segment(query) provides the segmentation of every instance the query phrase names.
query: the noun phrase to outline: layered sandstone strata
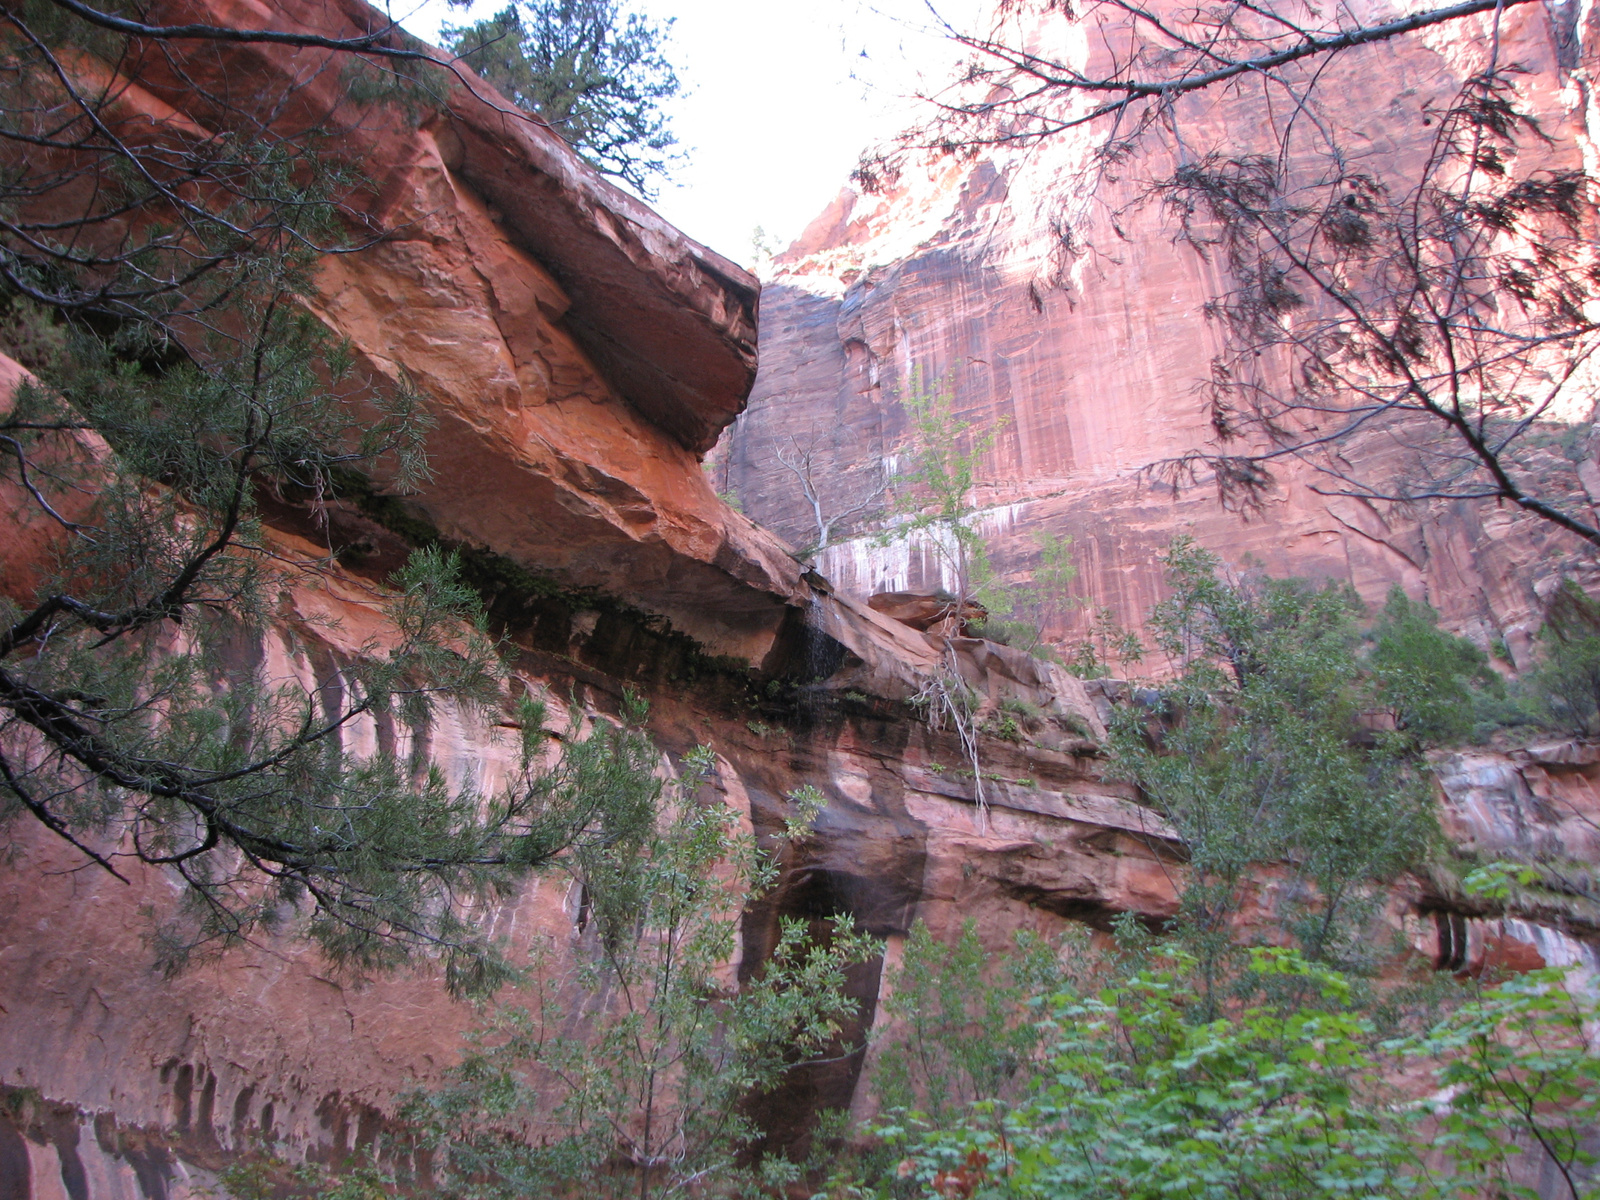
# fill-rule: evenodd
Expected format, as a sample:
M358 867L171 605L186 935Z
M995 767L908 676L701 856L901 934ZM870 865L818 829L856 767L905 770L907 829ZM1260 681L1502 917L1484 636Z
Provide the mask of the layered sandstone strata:
M113 115L125 137L196 140L255 121L277 136L314 129L366 182L345 200L361 252L329 256L318 274L312 310L350 346L374 387L416 386L437 423L429 444L432 478L400 503L454 543L486 548L566 586L628 593L635 605L665 617L712 651L761 660L789 604L807 594L782 543L717 500L697 461L739 411L754 375L758 284L747 272L690 239L584 165L549 128L461 69L424 72L425 93L385 103L351 101L351 59L316 49L180 41L130 53ZM295 0L267 5L176 1L151 8L148 21L309 30L331 38L385 29L385 17L361 2Z
M744 955L760 958L777 916L818 905L852 911L883 936L902 934L921 908L926 871L960 879L960 836L946 847L929 831L914 763L958 757L910 720L902 702L922 686L938 655L920 633L806 582L780 540L717 500L697 458L742 405L754 374L755 282L597 177L546 129L469 79L413 122L404 108L347 104L340 65L319 52L198 44L132 61L113 117L129 136L202 136L213 116L206 96L233 95L241 107L290 92L280 131L319 124L370 179L365 216L386 235L362 251L325 261L310 306L357 354L374 387L416 384L437 424L429 444L433 476L417 493L387 497L380 477L372 505L334 508L323 525L286 506L269 513L283 577L275 625L251 651L273 678L323 686L386 633L384 577L419 533L467 548L500 574L490 604L515 646L519 679L551 697L558 725L614 715L627 685L652 697L663 771L697 743L714 745L726 800L768 833L788 815L785 794L803 782L821 783L834 802L779 893L749 919ZM38 825L7 826L0 923L0 1188L7 1197L163 1198L210 1186L216 1168L245 1150L331 1160L373 1143L406 1089L438 1078L473 1019L429 971L362 982L334 976L302 943L269 938L168 980L155 973L148 935L179 899L174 881L158 870L128 870L128 883L97 871ZM441 709L417 728L350 727L347 748L360 754L386 736L427 756L453 780L492 789L512 752L499 714ZM1097 720L1081 689L1062 698L1018 656L974 645L962 662L996 697L1028 698L1058 731L1058 771L1100 795L1079 734ZM478 916L515 948L546 940L562 964L588 953L572 880L556 871ZM302 29L340 37L383 25L381 15L361 4L160 6L149 19ZM50 561L49 532L15 482L4 484L4 591L24 602ZM813 1085L847 1104L860 1063L850 1060ZM870 1022L880 966L870 963L855 982ZM0 358L7 397L23 372ZM1005 922L1044 919L1020 901Z

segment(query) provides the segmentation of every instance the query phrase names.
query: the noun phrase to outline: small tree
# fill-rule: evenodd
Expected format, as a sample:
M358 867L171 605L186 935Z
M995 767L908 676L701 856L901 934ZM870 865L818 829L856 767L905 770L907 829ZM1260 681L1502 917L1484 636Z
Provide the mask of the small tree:
M1114 723L1115 771L1137 783L1145 798L1171 822L1188 852L1178 928L1199 961L1204 992L1213 998L1236 937L1233 927L1247 882L1260 864L1276 863L1301 882L1304 899L1298 911L1278 915L1312 958L1363 966L1361 927L1369 885L1384 882L1420 859L1434 833L1432 799L1420 753L1426 722L1395 730L1375 728L1371 715L1395 703L1405 712L1431 671L1434 685L1466 686L1482 664L1450 646L1425 664L1390 649L1405 615L1393 609L1377 663L1363 657L1357 624L1363 607L1347 586L1265 578L1238 580L1224 575L1216 558L1185 539L1176 539L1164 560L1173 592L1151 615L1157 642L1179 668L1178 679L1160 688L1155 706L1124 708Z
M1012 951L997 957L986 953L972 921L965 922L954 945L940 945L923 922L917 921L906 938L901 966L891 977L883 1011L889 1022L880 1042L871 1080L885 1112L903 1111L935 1124L961 1119L974 1103L1021 1099L1042 1034L1027 1004L1033 997L1054 990L1061 980L1056 948L1036 936L1020 934Z
M1055 658L1054 650L1045 640L1047 625L1064 616L1078 603L1070 588L1078 572L1072 558L1072 538L1045 531L1036 531L1033 539L1039 550L1038 561L1025 581L1014 583L1007 581L1003 588L1004 615L988 612L977 629L985 639L1015 647L1041 658Z
M910 467L893 478L900 521L881 536L886 542L911 539L931 549L941 566L941 575L952 580L953 611L959 621L969 606L978 605L1000 612L1010 610L1010 595L990 565L986 541L973 520L978 511L971 500L980 464L993 445L1003 421L979 433L975 422L956 414L952 376L946 375L930 381L917 365L898 397L911 425Z
M1428 604L1411 601L1398 585L1393 586L1371 632L1373 643L1366 659L1377 679L1380 698L1390 705L1397 728L1413 733L1419 740L1437 745L1466 738L1473 725L1475 702L1480 694L1503 695L1504 689L1499 677L1489 667L1486 655L1473 644L1438 628L1436 612Z
M1125 628L1117 619L1115 612L1109 607L1101 607L1095 611L1095 619L1089 634L1066 659L1065 666L1068 671L1084 679L1104 678L1110 674L1113 663L1126 667L1143 662L1145 647L1138 634Z
M841 506L828 515L834 503L824 499L823 489L826 485L817 461L816 439L814 435L804 447L796 438L791 437L789 446L776 450L776 458L795 478L807 502L811 507L816 528L816 543L802 551L804 558L819 555L830 546L834 528L877 506L886 494L888 480L878 473L878 478L868 480L865 487L858 488L856 494L859 498L852 504L848 495L837 502Z
M785 922L774 954L740 985L731 978L743 908L775 880L775 867L738 828L738 817L719 800L696 797L694 788L714 766L708 747L686 758L687 776L648 838L581 847L571 864L583 887L581 964L566 978L545 963L535 975L533 1004L503 1007L479 1036L449 1089L415 1100L410 1111L446 1151L449 1175L483 1196L561 1195L577 1187L592 1195L645 1197L690 1189L714 1191L753 1181L747 1154L756 1135L742 1111L752 1096L776 1088L789 1070L830 1048L857 1005L844 994L845 968L879 951L840 916L823 942L810 941L804 921ZM812 788L796 793L789 834L806 836L821 799ZM772 1162L767 1175L782 1178L783 1164Z
M1398 1038L1386 1038L1364 1004L1372 995L1348 977L1289 948L1254 948L1241 964L1234 1001L1218 1012L1194 986L1199 963L1147 934L1129 945L1123 925L1124 949L1114 958L1092 955L1077 969L1063 962L1031 1005L1015 1006L1011 987L995 989L998 1010L976 1037L959 1024L936 1026L926 1056L938 1067L1000 1045L994 1031L1027 1016L1029 1034L1009 1088L1021 1098L1010 1104L994 1095L929 1111L892 1109L874 1132L904 1153L892 1173L928 1195L965 1200L1148 1200L1176 1196L1189 1200L1343 1198L1461 1200L1483 1196L1591 1200L1597 1195L1593 1127L1600 1110L1600 1061L1592 1038L1597 1012L1594 992L1559 970L1547 969L1493 984L1443 982L1447 1013ZM938 990L976 996L984 1006L983 984L939 981Z
M1456 1173L1440 1191L1447 1196L1510 1195L1525 1199L1554 1194L1568 1200L1591 1200L1600 1193L1593 1139L1600 1112L1600 1056L1593 1032L1600 1014L1593 991L1558 969L1547 969L1490 986L1425 1033L1395 1044L1400 1054L1429 1061L1445 1101L1432 1108L1440 1129L1432 1143L1447 1156ZM1555 1174L1553 1191L1518 1182L1547 1166Z
M963 680L953 642L977 606L997 614L1011 608L1012 594L990 567L985 539L973 521L976 511L971 498L979 463L994 443L996 429L974 434L974 422L956 416L950 376L929 382L917 365L899 397L911 424L911 468L897 476L899 521L879 536L882 543L911 539L932 549L941 567L941 576L953 579L954 587L947 605L948 626L939 668L912 702L926 710L930 727L938 731L947 720L956 732L972 770L975 801L982 821L986 813L984 782L978 748L980 698Z
M654 198L653 180L665 178L677 157L670 152L677 143L661 107L680 93L680 83L663 52L673 21L658 24L612 0L517 0L491 17L464 27L444 27L446 46L517 105L544 118L594 167L627 183L647 199Z
M1530 675L1531 690L1545 720L1554 727L1579 736L1591 736L1600 732L1600 603L1591 598L1572 580L1566 580L1551 596L1540 638L1541 656Z

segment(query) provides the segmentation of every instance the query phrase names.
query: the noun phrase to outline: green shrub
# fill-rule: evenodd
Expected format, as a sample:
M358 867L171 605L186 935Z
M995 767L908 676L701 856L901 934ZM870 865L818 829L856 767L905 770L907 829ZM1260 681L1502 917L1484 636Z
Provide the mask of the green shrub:
M1540 633L1541 661L1530 674L1530 690L1542 717L1554 728L1580 736L1592 736L1600 732L1600 603L1587 596L1574 582L1568 580L1554 593L1548 606L1546 621Z
M1012 1110L986 1103L973 1106L959 1124L927 1130L915 1116L883 1130L886 1136L907 1141L909 1170L929 1194L1062 1200L1225 1200L1346 1200L1407 1195L1407 1172L1416 1159L1406 1116L1371 1098L1376 1063L1366 1023L1343 1004L1348 988L1337 974L1309 963L1291 951L1261 950L1251 964L1255 973L1290 976L1311 987L1312 1004L1260 1004L1216 1020L1195 1020L1189 961L1181 958L1095 992L1066 988L1042 1001L1047 1018L1039 1025L1047 1046L1032 1096Z
M1040 1032L1026 1003L1030 997L1059 983L1056 952L1039 938L1023 935L1010 953L995 958L986 952L971 920L965 923L954 945L942 945L919 920L907 936L900 968L892 975L884 1010L891 1023L881 1042L873 1084L882 1108L914 1110L933 1122L960 1119L973 1104L1023 1096L1029 1074L1028 1065L1040 1044Z
M1366 715L1383 706L1382 683L1359 657L1361 603L1348 586L1259 577L1238 580L1225 574L1216 558L1186 539L1177 539L1164 559L1173 593L1152 613L1151 626L1162 649L1181 666L1181 675L1152 694L1153 706L1126 706L1115 714L1112 727L1113 772L1134 782L1175 829L1189 857L1176 927L1205 965L1201 978L1211 980L1231 946L1231 923L1261 863L1283 864L1299 885L1300 899L1279 916L1309 957L1355 966L1372 953L1361 927L1370 913L1373 889L1421 859L1436 832L1432 794L1416 738L1408 733L1369 729Z
M1398 585L1393 586L1372 633L1373 644L1367 659L1379 682L1379 694L1392 708L1398 726L1425 742L1436 744L1464 739L1474 725L1476 693L1498 698L1505 696L1501 679L1489 667L1486 655L1470 642L1437 628L1437 614L1428 604L1410 601Z
M1256 948L1247 967L1259 999L1212 1017L1192 986L1197 962L1178 953L1122 976L1114 972L1097 988L1065 986L1040 1000L1043 1054L1030 1065L1031 1094L1015 1105L980 1099L953 1121L906 1109L893 1114L879 1134L906 1152L899 1169L927 1196L1022 1200L1457 1200L1476 1198L1591 1200L1597 1194L1591 1133L1600 1119L1600 1057L1591 1035L1598 1008L1555 969L1537 972L1458 998L1454 1010L1418 1033L1385 1042L1351 999L1357 994L1345 977L1284 948Z

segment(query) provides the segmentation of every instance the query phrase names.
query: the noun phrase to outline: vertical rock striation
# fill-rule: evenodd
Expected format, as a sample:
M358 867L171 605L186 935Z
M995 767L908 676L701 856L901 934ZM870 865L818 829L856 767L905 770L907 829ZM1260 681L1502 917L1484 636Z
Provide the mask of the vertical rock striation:
M1159 202L1140 195L1186 152L1271 153L1272 111L1245 86L1224 97L1198 93L1175 103L1172 120L1187 150L1177 152L1158 130L1145 134L1145 151L1108 173L1097 168L1100 131L1080 127L1025 150L996 149L961 159L907 156L874 193L847 188L780 257L763 295L761 368L750 404L718 449L718 471L752 515L797 545L815 544L814 522L793 477L776 459L780 449L812 447L822 490L837 512L893 468L909 434L896 398L916 366L926 379L949 375L959 416L999 432L976 495L999 567L1020 577L1038 564L1037 531L1073 537L1084 609L1056 620L1051 635L1073 641L1104 605L1133 625L1162 593L1156 554L1181 531L1235 563L1250 554L1270 572L1349 580L1371 602L1398 581L1484 645L1501 636L1522 656L1543 594L1570 563L1574 543L1493 504L1451 503L1410 512L1322 494L1310 473L1286 468L1261 511L1224 512L1206 481L1177 492L1149 468L1215 443L1201 392L1223 333L1203 310L1226 286L1224 263L1185 244ZM1318 92L1334 121L1355 129L1361 168L1389 180L1415 173L1429 144L1428 114L1454 97L1487 30L1468 21L1329 61ZM1523 68L1520 98L1553 139L1524 150L1525 166L1593 169L1595 110L1589 89L1600 25L1593 10L1526 5L1506 12L1500 52ZM826 550L817 567L843 591L923 590L940 582L935 557L861 536ZM1372 440L1352 450L1372 478L1405 470L1401 450ZM1078 53L1092 77L1104 54L1084 45ZM1054 16L1052 30L1082 29Z

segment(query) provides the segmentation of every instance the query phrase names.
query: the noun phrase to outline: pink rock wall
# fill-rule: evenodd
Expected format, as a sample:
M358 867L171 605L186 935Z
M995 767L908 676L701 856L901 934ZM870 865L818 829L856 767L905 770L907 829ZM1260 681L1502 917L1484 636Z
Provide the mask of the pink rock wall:
M1104 775L1092 738L1102 719L1085 687L984 642L962 642L960 669L993 700L1022 697L1042 709L1023 741L986 744L988 814L978 813L960 749L905 709L935 659L927 639L849 599L812 588L775 534L719 504L695 457L739 410L753 370L754 283L585 170L546 130L460 94L415 129L392 113L343 113L319 58L240 49L224 57L244 77L304 81L307 109L339 122L376 177L372 211L399 231L393 239L323 270L314 310L353 342L376 383L405 372L424 386L439 421L435 482L406 504L450 538L626 603L587 608L574 598L497 598L522 678L588 717L614 712L625 684L648 694L664 766L702 742L719 754L715 786L763 837L780 827L794 786L815 783L830 799L814 837L787 852L779 888L744 914L741 962L759 961L784 914L845 910L885 941L891 965L915 919L947 938L969 917L996 950L1023 927L1046 933L1132 911L1156 918L1173 911L1178 857L1160 820ZM1129 275L1102 264L1064 292L1034 287L1047 264L1038 220L1062 164L941 166L901 197L841 200L788 258L788 273L764 293L762 378L721 462L754 512L797 543L807 531L769 455L783 437L817 434L845 473L864 443L892 450L900 434L889 394L914 361L963 367L961 401L969 412L1013 417L994 459L991 520L1015 566L1036 527L1073 534L1089 595L1134 616L1159 592L1153 556L1177 528L1269 566L1352 578L1373 598L1395 577L1426 592L1460 626L1515 634L1532 611L1544 544L1502 513L1459 509L1426 526L1320 502L1295 481L1267 515L1244 523L1198 492L1174 498L1139 485L1137 465L1186 444L1197 428L1181 382L1208 351L1191 313L1209 285L1202 268L1152 233L1126 248ZM177 898L172 880L151 869L124 885L89 870L34 825L8 826L0 893L0 1085L34 1098L0 1116L0 1199L165 1200L202 1194L230 1157L250 1147L321 1160L373 1145L406 1089L438 1079L472 1018L426 969L358 984L333 976L299 943L269 938L167 981L154 973L144 935ZM1453 835L1482 847L1567 845L1587 857L1594 770L1579 750L1553 748L1520 758L1477 753L1438 764ZM277 513L286 554L310 555L309 535L373 541L371 560L302 581L264 650L282 675L333 672L375 630L384 564L405 545L366 514L339 512L331 536ZM1453 914L1440 925L1419 882L1392 904L1420 955L1484 962L1592 961L1583 913ZM481 915L516 945L545 937L566 963L587 954L569 880L554 871ZM445 710L426 728L401 731L455 776L490 780L506 750L484 720ZM859 1060L808 1074L765 1119L779 1141L799 1136L811 1107L863 1106ZM211 19L355 32L375 17L361 4L286 0L267 11L216 0ZM8 592L24 591L38 539L14 523L0 549ZM864 587L885 561L858 542L823 572ZM875 961L851 979L870 1025L884 974ZM187 111L183 93L149 78L150 111ZM763 671L705 662L660 617L710 652L733 654Z
M1095 133L1077 130L1025 151L998 150L963 159L911 158L878 194L846 189L783 255L763 293L761 368L750 403L715 454L719 484L735 490L747 512L798 546L815 543L813 518L778 451L814 447L825 499L838 511L856 502L905 449L909 430L896 398L917 366L927 379L949 374L958 415L998 434L975 495L997 564L1018 579L1038 565L1034 534L1045 531L1073 538L1083 608L1054 617L1049 633L1069 644L1083 635L1096 607L1109 606L1130 626L1163 594L1156 556L1177 532L1188 533L1236 565L1249 554L1271 572L1350 580L1370 603L1398 581L1484 645L1503 636L1515 655L1525 652L1543 594L1561 571L1578 570L1575 542L1494 505L1452 504L1414 513L1316 493L1310 473L1288 469L1262 512L1225 513L1205 482L1176 494L1144 469L1215 443L1199 389L1220 346L1220 330L1201 311L1223 286L1219 264L1184 245L1156 202L1135 203L1143 185L1171 168L1173 149L1157 132L1114 179L1092 171ZM1319 93L1327 114L1379 175L1405 179L1426 150L1425 107L1449 101L1488 46L1486 27L1469 23L1364 49L1330 63ZM1526 5L1508 12L1500 52L1524 66L1521 101L1539 116L1555 144L1526 149L1519 167L1588 165L1594 114L1586 83L1600 33L1594 12ZM817 568L843 591L924 590L940 582L935 558L903 545L882 547L865 535L871 511L842 532L859 536L820 555ZM1225 96L1190 96L1172 117L1192 154L1266 152L1273 113L1248 86ZM1390 448L1357 447L1357 462L1376 479L1401 465ZM1040 26L1063 40L1077 27L1058 13ZM1076 250L1064 248L1063 227L1072 228Z

